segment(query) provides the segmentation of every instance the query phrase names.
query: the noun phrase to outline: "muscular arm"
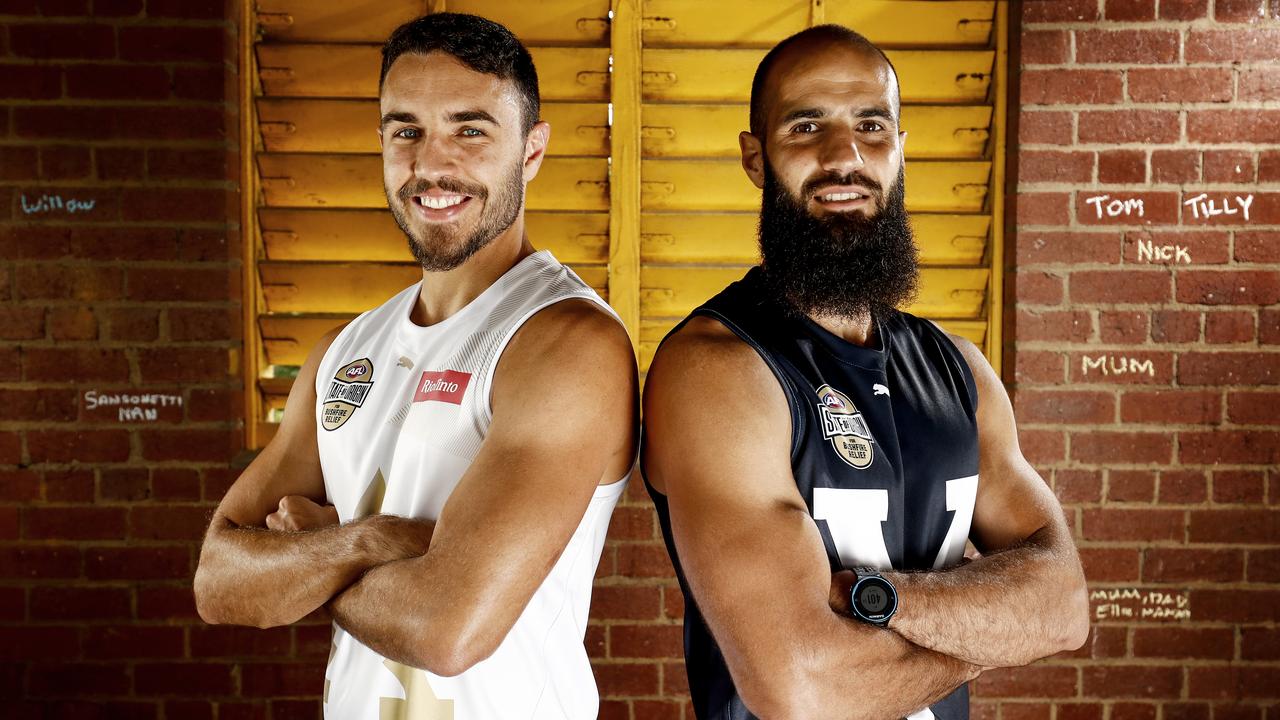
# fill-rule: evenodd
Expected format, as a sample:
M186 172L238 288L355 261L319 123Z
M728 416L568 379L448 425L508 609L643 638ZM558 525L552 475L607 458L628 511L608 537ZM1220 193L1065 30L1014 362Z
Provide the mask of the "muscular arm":
M635 361L625 332L614 319L582 301L564 301L538 313L521 328L499 361L492 392L493 420L479 453L445 503L427 554L375 568L329 604L337 623L370 648L388 658L441 675L456 675L493 653L514 624L576 530L598 484L622 478L634 461L637 410Z
M375 516L361 521L299 533L264 526L290 527L280 512L289 506L281 498L299 496L324 504L325 492L317 445L314 417L316 402L315 381L318 364L338 330L327 335L310 354L293 385L278 433L232 486L215 512L205 538L194 582L197 610L204 621L268 627L292 623L319 607L358 578L369 567L424 552L430 539L431 523L387 516Z
M645 395L646 429L645 460L649 481L667 495L677 552L700 609L720 647L741 697L754 714L764 717L811 718L902 718L940 699L977 674L981 668L915 645L893 632L858 623L835 612L830 606L831 572L819 532L795 486L789 459L790 418L782 390L760 357L712 320L695 319L664 345L649 373Z
M966 340L956 339L972 370L979 390L978 418L980 453L980 480L971 536L984 557L943 572L885 574L898 588L901 605L888 626L911 642L986 667L1022 665L1065 650L1078 649L1086 640L1089 628L1087 594L1083 571L1057 499L1020 453L1012 410L1005 390L979 350Z

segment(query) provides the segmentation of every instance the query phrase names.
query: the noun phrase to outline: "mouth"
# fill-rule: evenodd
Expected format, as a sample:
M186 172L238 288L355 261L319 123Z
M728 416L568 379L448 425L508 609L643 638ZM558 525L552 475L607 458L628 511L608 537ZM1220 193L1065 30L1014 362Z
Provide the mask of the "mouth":
M826 188L812 195L813 200L822 208L837 212L845 211L863 207L874 203L874 199L869 190L861 187L846 187Z
M429 222L446 222L452 220L466 208L473 198L467 195L452 193L425 193L412 196L410 201L420 217Z

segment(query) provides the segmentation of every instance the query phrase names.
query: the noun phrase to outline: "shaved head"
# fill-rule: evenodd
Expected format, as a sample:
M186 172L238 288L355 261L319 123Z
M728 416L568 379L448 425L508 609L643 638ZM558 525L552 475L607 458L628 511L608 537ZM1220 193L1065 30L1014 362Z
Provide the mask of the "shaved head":
M768 107L776 94L775 79L777 68L790 66L792 62L814 53L820 53L829 48L851 49L878 59L887 67L889 80L893 83L895 104L892 109L895 119L900 115L900 95L896 70L892 63L880 48L864 36L844 26L833 24L813 26L786 38L767 53L758 66L752 82L750 102L750 132L758 137L763 137L766 129Z

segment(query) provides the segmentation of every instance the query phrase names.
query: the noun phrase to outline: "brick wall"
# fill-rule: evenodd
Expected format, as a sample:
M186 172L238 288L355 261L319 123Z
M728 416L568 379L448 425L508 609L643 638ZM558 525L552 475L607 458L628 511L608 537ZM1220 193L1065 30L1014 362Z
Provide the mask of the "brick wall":
M1280 520L1280 428L1280 61L1280 1L1249 0L1031 0L1021 9L1020 77L1012 247L1009 368L1027 453L1061 497L1077 530L1092 589L1116 592L1093 603L1104 615L1084 651L1023 670L990 672L975 685L975 717L1005 720L1276 720L1280 681ZM0 697L20 699L4 711L14 717L314 718L329 634L322 618L272 631L204 627L194 616L188 583L205 517L234 477L239 443L239 248L236 185L236 10L210 0L0 0L0 365L12 368L0 407ZM615 514L587 638L609 718L689 718L680 643L681 603L644 489L636 482ZM116 405L87 410L86 392L176 394L183 405L155 406L155 421L121 421ZM1182 204L1202 193L1236 215ZM1253 195L1246 224L1239 199Z
M1250 0L1063 0L1027 3L1022 14L1014 256L1011 369L1024 451L1054 487L1074 525L1092 591L1120 591L1093 601L1097 620L1090 642L1078 653L1024 670L987 674L976 683L984 718L1277 718L1280 693L1280 550L1280 390L1280 124L1280 1Z

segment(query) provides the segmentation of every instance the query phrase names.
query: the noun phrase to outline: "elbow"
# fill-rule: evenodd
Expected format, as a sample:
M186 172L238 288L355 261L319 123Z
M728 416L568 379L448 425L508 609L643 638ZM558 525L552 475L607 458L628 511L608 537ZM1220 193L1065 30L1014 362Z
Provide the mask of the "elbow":
M853 710L841 702L832 702L828 690L822 686L823 672L813 667L804 657L796 656L779 663L761 663L758 669L746 672L743 678L734 677L735 686L744 704L754 716L764 718L787 718L791 720L818 720L832 716L833 710L838 709L842 716L860 719L884 718L885 714L877 714L864 704Z
M438 630L424 632L414 644L415 652L411 664L442 677L454 677L465 672L494 653L505 637L506 632L498 633L477 629L439 631L440 624L433 624ZM423 623L421 627L432 627L431 623Z
M1082 571L1068 592L1068 606L1065 615L1066 622L1061 623L1061 630L1059 639L1062 651L1074 651L1079 649L1087 642L1090 632L1090 611L1087 587Z

